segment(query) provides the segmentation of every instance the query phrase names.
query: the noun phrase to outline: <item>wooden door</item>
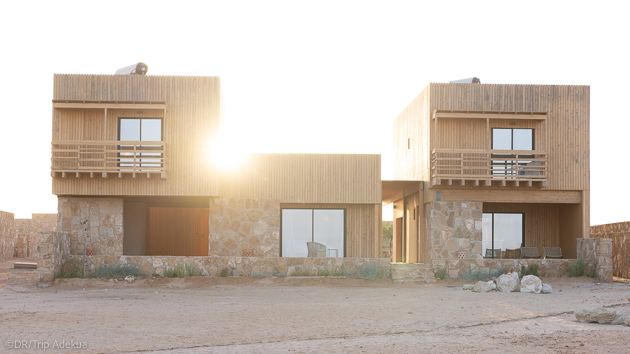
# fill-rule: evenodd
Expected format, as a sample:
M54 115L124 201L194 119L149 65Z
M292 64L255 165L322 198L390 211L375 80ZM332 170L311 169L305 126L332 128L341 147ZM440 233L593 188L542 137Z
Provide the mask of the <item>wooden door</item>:
M193 256L208 256L209 215L209 210L206 208L173 208L151 207L148 214L147 241L147 255Z

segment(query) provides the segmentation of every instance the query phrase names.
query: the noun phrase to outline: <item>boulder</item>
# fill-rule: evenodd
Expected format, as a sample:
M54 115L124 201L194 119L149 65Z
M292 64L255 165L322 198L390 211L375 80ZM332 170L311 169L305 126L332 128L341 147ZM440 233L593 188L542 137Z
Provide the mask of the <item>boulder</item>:
M496 285L498 292L516 292L519 288L519 278L518 273L507 273L509 274L504 274L500 276L497 280Z
M488 292L493 290L497 287L496 286L493 281L486 282L482 281L478 281L474 286L472 290L474 292Z
M598 308L582 309L575 311L575 316L578 321L584 323L591 323L608 324L612 323L615 319L616 313L614 310L602 307L596 307Z
M551 285L543 283L542 285L541 292L543 294L547 294L552 293L553 289L552 289Z
M135 281L135 277L131 275L129 275L127 276L123 279L129 283L133 283Z
M623 325L630 326L630 308L628 309L623 309L616 313L615 317L614 318L611 323L611 324L616 325Z
M542 284L541 280L536 276L532 275L527 275L522 278L520 292L525 293L534 293L538 294L541 292Z
M474 289L474 285L472 284L464 284L463 286L463 290L472 290Z

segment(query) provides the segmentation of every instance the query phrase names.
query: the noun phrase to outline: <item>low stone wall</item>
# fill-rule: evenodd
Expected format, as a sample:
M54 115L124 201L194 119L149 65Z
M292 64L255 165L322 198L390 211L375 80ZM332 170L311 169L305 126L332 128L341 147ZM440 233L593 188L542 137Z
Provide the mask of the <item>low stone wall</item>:
M630 222L622 222L620 223L604 224L590 227L590 238L607 238L612 239L612 266L613 276L630 279Z
M37 257L37 248L41 239L41 232L56 232L57 228L57 214L32 214L32 219L15 219L16 238L15 241L15 253L17 258L33 257Z
M577 240L577 248L578 258L591 263L596 266L596 277L601 280L607 282L613 282L612 239L608 238L581 238Z
M251 249L255 257L279 257L280 209L280 203L278 199L221 198L215 198L210 201L210 213L209 256L243 256L243 250Z
M41 241L38 247L38 260L37 264L38 268L38 281L37 286L46 286L51 284L54 278L63 268L64 258L70 253L70 249L68 239L68 235L65 233L50 232L41 234Z
M447 260L434 260L433 266L433 270L436 271L446 267L449 278L459 278L464 277L466 273L478 271L487 274L497 272L500 268L504 273L513 272L520 272L522 266L528 267L533 264L537 264L539 268L539 273L541 277L561 277L570 276L569 269L569 265L578 261L574 259L486 259L481 258L472 260L467 259Z
M13 258L15 246L14 242L15 236L15 231L14 214L8 212L0 211L0 261L7 260Z
M230 275L254 276L258 274L263 275L288 275L309 273L316 276L319 270L325 268L331 276L343 270L351 272L367 264L374 264L385 268L388 278L390 274L390 259L386 258L371 259L361 258L302 258L280 257L242 257L230 256L226 257L218 256L196 257L160 256L88 256L88 270L93 273L97 268L107 265L124 264L133 264L139 266L141 272L148 275L156 274L162 276L167 268L175 268L181 263L189 265L193 264L202 275L209 276L220 276L222 269L228 269ZM66 262L76 261L81 263L84 256L69 255L64 258Z
M83 255L85 244L84 228L88 229L89 237L86 241L93 246L96 255L107 255L120 256L123 252L123 198L92 198L58 197L58 209L59 213L57 231L68 233L70 249L70 254Z

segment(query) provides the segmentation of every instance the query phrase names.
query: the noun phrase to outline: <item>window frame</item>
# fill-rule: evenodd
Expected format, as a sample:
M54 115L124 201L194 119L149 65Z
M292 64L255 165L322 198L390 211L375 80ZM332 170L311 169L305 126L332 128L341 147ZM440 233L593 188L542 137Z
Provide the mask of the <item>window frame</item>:
M514 173L507 173L509 172L513 172L517 169L514 168L515 164L513 161L509 161L506 159L512 159L516 157L516 154L495 154L491 154L491 158L505 158L506 160L502 162L492 160L491 164L494 166L503 166L503 169L497 170L493 167L492 170L492 176L518 176ZM499 149L494 149L494 131L499 129L504 130L510 130L510 150L514 150L514 129L525 130L531 130L532 140L531 144L533 152L535 149L535 136L536 128L516 128L492 127L491 130L491 150L501 150ZM528 154L524 155L519 155L519 158L533 158L536 156L533 154ZM497 173L502 171L505 173Z
M343 255L338 256L337 258L346 258L347 250L347 208L339 208L331 207L327 208L297 207L280 207L280 221L279 244L279 257L284 257L283 254L282 242L283 238L283 210L312 210L311 217L312 227L311 240L315 239L314 238L314 210L338 210L343 211Z
M494 222L494 218L495 214L507 214L518 215L520 214L522 219L521 224L522 222L521 233L522 231L521 248L526 246L526 220L524 212L482 212L482 218L484 214L492 214L492 222L491 233L492 231L491 240L491 249L494 249L494 241L495 237L494 233L495 227ZM483 249L483 233L482 236L482 256L485 257ZM492 252L492 259L494 259L494 252Z
M142 141L142 120L160 120L160 141L164 141L164 121L163 117L118 117L117 122L117 142L124 142L121 138L122 129L121 131L122 120L128 119L131 120L139 120L139 139L136 141ZM142 162L142 154L152 154L150 153L140 153L139 158L139 162L136 163L136 168L149 167L164 167L164 162ZM133 163L121 162L121 160L125 158L124 152L118 152L118 156L119 160L116 167L130 168L128 167L134 168ZM145 146L139 145L143 149L151 150L153 146L155 150L160 150L162 147L155 147L152 145ZM151 160L151 158L163 158L163 153L158 155L146 155L147 160ZM127 145L118 145L117 147L118 151L124 151Z

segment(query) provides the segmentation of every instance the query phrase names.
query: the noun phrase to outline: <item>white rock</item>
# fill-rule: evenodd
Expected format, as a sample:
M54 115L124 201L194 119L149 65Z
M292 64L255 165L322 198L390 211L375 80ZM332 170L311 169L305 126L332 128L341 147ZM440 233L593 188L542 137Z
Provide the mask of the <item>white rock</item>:
M509 274L504 274L498 277L496 285L499 292L514 292L519 290L519 278L518 273L507 273Z
M474 286L472 290L474 292L488 292L494 290L493 286L489 283L491 282L478 281Z
M492 290L496 290L497 288L497 287L496 283L492 280L491 280L487 282L490 286Z
M547 294L552 293L553 289L552 289L551 285L543 283L542 285L541 292L543 294Z
M463 286L463 290L472 290L474 289L474 285L472 284L464 284Z
M537 277L533 275L527 275L522 278L520 292L525 293L534 293L538 294L541 292L542 284L541 280Z
M602 307L597 307L599 308L582 309L575 311L575 317L579 322L588 323L611 324L615 318L616 314L614 310Z
M129 275L123 279L129 283L131 283L135 281L135 277L131 275Z

